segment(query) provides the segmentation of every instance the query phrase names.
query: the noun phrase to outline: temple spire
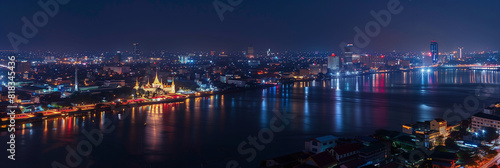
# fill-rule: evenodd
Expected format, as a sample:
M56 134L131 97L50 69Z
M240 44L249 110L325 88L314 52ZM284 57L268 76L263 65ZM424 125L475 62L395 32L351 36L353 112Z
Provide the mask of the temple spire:
M135 90L136 88L136 90L140 88L138 80L138 78L136 78L136 84L134 88Z

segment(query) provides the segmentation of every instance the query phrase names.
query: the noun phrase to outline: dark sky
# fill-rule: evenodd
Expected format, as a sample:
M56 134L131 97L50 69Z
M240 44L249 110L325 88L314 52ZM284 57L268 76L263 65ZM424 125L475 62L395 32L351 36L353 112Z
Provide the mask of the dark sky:
M51 18L46 26L39 29L38 33L26 43L19 46L19 50L48 50L71 51L98 50L130 50L133 42L139 42L144 50L163 49L174 51L193 50L243 50L251 43L259 52L266 49L303 51L324 50L339 50L339 42L352 42L355 35L353 28L357 26L364 30L364 25L375 19L370 15L370 11L386 10L389 0L330 0L326 1L292 0L245 0L232 11L224 14L225 20L221 22L210 0L71 0L68 4L60 6L60 10L55 17ZM401 0L401 5L404 9L400 14L392 15L392 19L388 26L381 28L381 33L373 38L365 50L378 51L428 51L430 40L437 40L441 51L451 51L462 45L466 51L496 50L500 49L500 1L496 0L483 1L461 0ZM34 13L41 10L36 0L0 0L0 50L12 50L7 35L10 31L20 35L22 25L21 18L25 16L31 20Z

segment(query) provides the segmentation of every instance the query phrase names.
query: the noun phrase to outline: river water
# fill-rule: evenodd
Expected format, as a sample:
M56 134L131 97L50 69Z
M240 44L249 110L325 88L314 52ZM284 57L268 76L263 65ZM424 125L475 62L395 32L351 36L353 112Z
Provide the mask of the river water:
M401 124L428 120L461 116L455 115L443 116L445 111L454 108L454 104L463 105L465 100L472 100L466 102L471 114L492 103L500 100L500 86L499 71L440 70L428 72L396 72L322 81L300 82L263 89L191 99L178 103L150 105L111 112L102 112L81 117L70 117L50 119L45 121L18 125L16 136L16 161L7 161L7 145L0 145L3 149L0 155L0 167L49 167L53 164L60 164L69 167L73 164L80 167L225 167L227 162L233 160L243 167L258 167L261 160L303 150L304 140L329 134L348 137L369 135L378 129L401 130ZM276 116L276 112L289 114L293 116L282 130L268 134L262 134L267 143L259 142L259 150L248 144L248 137L258 137L259 133L266 132ZM104 131L102 142L94 144L81 132ZM256 149L255 158L250 154L237 151L240 144L244 145L241 149ZM3 131L0 135L1 144L7 143L7 132ZM77 151L80 146L81 155L70 152L65 148ZM97 135L89 139L101 139Z

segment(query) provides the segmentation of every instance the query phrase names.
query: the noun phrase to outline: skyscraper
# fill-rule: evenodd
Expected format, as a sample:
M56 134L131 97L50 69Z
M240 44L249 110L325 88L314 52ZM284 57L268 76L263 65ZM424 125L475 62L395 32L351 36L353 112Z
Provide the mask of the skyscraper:
M140 47L139 43L133 43L133 48L134 46L133 52L133 56L134 54L135 59L141 59L140 48Z
M430 49L431 51L432 62L433 64L437 64L438 62L438 54L439 56L438 48L438 44L437 42L433 40L434 41L431 41Z
M118 63L116 64L121 63L122 57L121 51L117 51L116 55L113 57L113 63Z
M344 64L352 64L353 57L353 53L352 48L353 48L353 44L347 44L347 45L344 49Z
M329 73L331 73L338 72L340 68L340 57L339 57L334 54L330 55L332 56L328 56L328 69Z
M75 67L75 87L74 88L75 92L79 91L78 84L78 74L77 76L78 70L76 66Z
M459 59L462 59L462 53L463 47L459 47L458 50L459 48Z
M246 54L247 58L255 58L254 54L254 50L253 46L249 46L248 49L247 56Z

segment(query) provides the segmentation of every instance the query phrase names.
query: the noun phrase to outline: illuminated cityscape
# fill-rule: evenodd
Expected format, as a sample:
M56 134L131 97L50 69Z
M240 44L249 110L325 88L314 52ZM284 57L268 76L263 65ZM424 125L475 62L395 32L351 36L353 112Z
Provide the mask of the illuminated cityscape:
M425 168L498 167L500 163L500 33L500 22L500 2L492 1L481 3L470 1L364 1L298 2L216 1L205 2L183 1L82 1L42 0L38 2L0 2L1 32L5 38L0 41L0 144L0 167L121 167L145 168L158 167L204 167L317 168L421 167Z

